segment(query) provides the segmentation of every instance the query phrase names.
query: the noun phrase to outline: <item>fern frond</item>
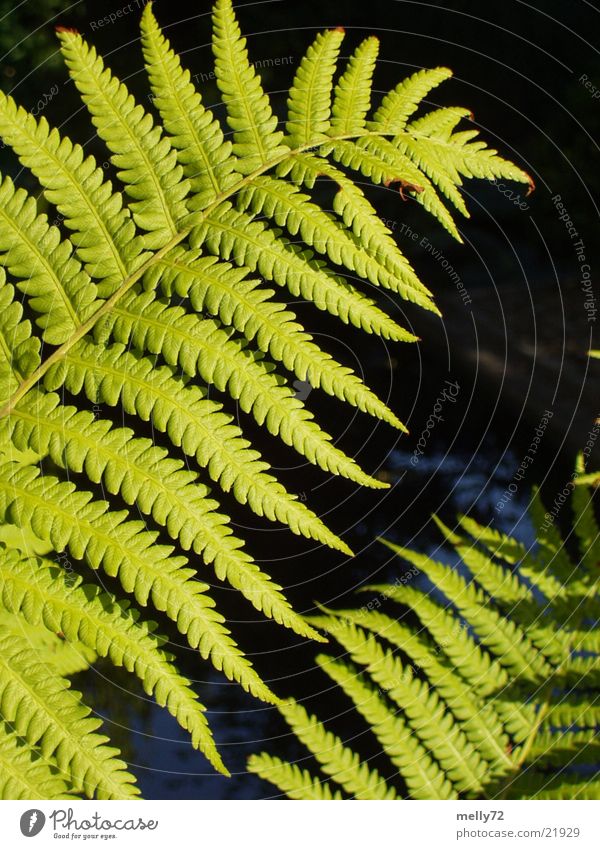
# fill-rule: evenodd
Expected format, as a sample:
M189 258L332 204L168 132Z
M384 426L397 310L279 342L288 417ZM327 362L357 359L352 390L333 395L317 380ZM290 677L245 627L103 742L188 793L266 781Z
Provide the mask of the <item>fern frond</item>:
M306 770L300 769L297 765L287 763L276 757L264 753L260 755L253 755L248 759L247 768L249 772L256 774L275 785L291 799L301 800L324 801L339 800L343 798L340 790L334 790L332 785L313 776Z
M595 729L600 727L600 700L597 696L591 699L583 695L575 698L567 697L551 707L550 716L550 722L554 728L568 730L573 727ZM595 654L600 653L596 650Z
M328 633L353 662L320 656L316 663L349 698L380 744L382 754L398 769L402 794L411 798L591 798L598 779L600 708L600 639L597 621L598 586L596 562L582 559L575 579L565 584L563 596L548 598L520 592L515 571L525 550L517 540L464 517L459 522L475 538L475 544L437 520L446 540L472 572L467 579L453 567L388 542L387 546L418 568L410 587L405 579L365 589L375 592L376 607L395 601L402 609L377 612L371 602L357 609L329 610L308 620ZM574 501L575 520L589 529L597 521L584 487ZM556 580L554 567L563 572L563 561L546 534L539 564ZM301 734L296 735L319 757L317 746L329 749L329 740L322 735ZM580 548L585 551L589 542L588 529L580 532ZM483 552L483 546L500 554L496 561ZM512 646L523 659L515 664ZM538 500L535 511L545 516ZM420 579L426 576L433 590Z
M460 175L450 160L442 155L442 151L437 149L427 140L414 137L414 133L404 135L396 139L397 148L400 154L407 157L453 205L465 218L471 217L459 189L462 184Z
M541 789L536 790L535 794L531 797L526 796L523 798L533 798L538 801L545 800L597 800L600 793L600 780L595 780L588 778L580 780L575 776L571 775L565 775L556 780L550 779L546 776L542 776L541 785Z
M532 591L515 575L494 560L478 547L461 541L455 548L461 559L472 575L487 593L503 606L511 607L521 602L531 602L534 598Z
M410 726L425 746L437 760L458 791L481 792L486 772L486 764L441 700L434 689L416 678L410 665L404 665L398 655L387 649L372 635L342 618L310 617L311 624L323 628L337 640L349 654L352 660L364 667L378 685L385 690L388 696L403 711Z
M541 674L548 675L550 668L524 631L515 622L505 619L488 605L486 595L473 583L469 583L454 571L444 565L425 556L387 542L389 548L422 571L447 597L474 630L483 643L510 669L516 674L524 676Z
M125 298L96 331L96 341L105 342L109 332L119 342L125 345L134 344L138 351L160 354L170 366L178 366L190 377L200 376L208 386L212 385L238 402L243 411L251 414L257 422L320 468L349 478L364 485L377 486L382 484L362 472L356 463L331 444L331 437L316 424L312 415L280 376L273 372L274 366L264 360L262 354L255 353L212 320L201 320L187 313L180 307L170 307L151 297L140 295Z
M475 688L480 695L489 699L498 692L502 693L511 678L499 661L471 638L463 620L450 608L442 607L426 594L407 586L395 585L377 585L367 588L409 607L435 640L439 649L452 661L455 670L471 688ZM508 698L494 696L493 705L496 712L503 720L514 739L523 740L527 737L531 721L531 711Z
M9 438L16 447L25 450L34 446L40 454L49 456L59 467L78 473L84 472L92 483L102 483L108 493L121 496L127 504L133 505L164 527L172 538L178 540L183 550L201 554L205 563L212 564L218 579L227 581L238 590L259 610L302 636L321 639L293 609L276 584L255 564L249 554L242 550L243 542L233 534L228 517L218 512L218 503L210 497L210 490L198 482L194 473L183 469L183 461L169 458L166 450L153 445L150 439L136 439L129 428L114 428L109 421L95 418L92 413L61 406L55 394L32 395L16 409L5 423L13 426Z
M407 142L406 134L401 134L394 140L400 152L406 152L417 165L421 155L429 161L434 183L438 180L436 173L438 169L443 169L455 185L461 185L461 175L465 177L491 180L501 178L529 184L530 190L533 186L532 179L527 173L509 161L499 156L496 150L487 147L483 141L477 140L478 130L455 132L446 139L429 137L423 138L417 132L415 138L404 151L404 146Z
M371 87L372 79L379 48L379 39L372 35L363 41L356 49L349 59L345 70L336 85L332 107L332 113L330 133L334 135L343 136L355 135L366 128L366 119L371 103Z
M272 290L278 287L351 326L396 342L417 338L383 310L373 296L382 288L437 314L432 296L364 194L343 169L347 164L377 182L399 182L450 229L455 225L439 195L457 193L462 177L501 173L517 180L527 177L459 126L460 109L407 122L435 80L436 71L405 82L369 117L377 41L366 39L335 81L342 29L320 33L299 66L291 89L285 137L250 58L230 0L217 0L212 11L215 72L233 139L229 140L217 112L206 107L146 3L142 18L142 49L156 116L143 108L78 32L58 27L62 56L98 135L99 159L0 92L0 137L42 188L44 208L7 178L0 179L0 541L33 570L17 591L15 574L0 613L7 640L26 634L54 675L74 673L100 653L141 676L148 693L170 709L218 768L222 766L192 694L153 632L130 607L74 580L71 604L57 590L60 572L44 566L63 553L118 580L139 604L166 613L201 656L260 699L277 701L235 642L201 578L180 552L192 551L259 610L304 638L325 639L291 607L280 588L254 561L201 477L204 473L254 513L285 524L294 532L350 555L350 549L298 498L287 491L211 392L223 393L273 436L325 471L374 488L387 486L343 453L293 391L292 376L402 430L401 421L353 372L321 349ZM321 176L336 188L332 210L325 210L315 186ZM81 784L55 759L48 767L77 795ZM43 627L44 611L72 637L68 643ZM357 762L358 786L373 794L372 776ZM595 647L595 638L576 625L569 639ZM543 658L546 634L545 626L528 632ZM88 792L119 796L119 788L92 782ZM146 423L167 437L162 448L146 437ZM495 665L483 650L471 674ZM297 777L281 765L280 780L297 787ZM582 609L592 604L584 584L577 585ZM122 766L107 754L104 779ZM37 761L37 743L28 740L30 761ZM118 425L116 407L128 416L127 427ZM529 613L524 608L518 624L526 633ZM565 645L550 633L556 656ZM148 520L135 522L123 503ZM158 544L163 530L175 545ZM505 698L503 709L514 710L515 698ZM186 469L186 457L201 469Z
M234 209L227 202L210 215L205 215L202 223L193 228L190 238L191 245L198 248L204 245L214 254L253 271L258 270L266 279L286 287L292 295L303 298L319 309L337 317L344 323L394 341L416 341L416 337L401 327L353 286L324 267L323 263L314 257L310 251L304 250L267 228L262 222Z
M142 252L142 246L129 210L124 205L122 195L114 192L110 183L104 180L104 171L90 155L86 157L81 146L61 137L57 130L50 127L43 116L39 122L8 96L0 92L0 135L19 157L21 163L31 171L43 187L47 200L56 206L66 225L72 232L71 238L88 274L100 281L98 292L101 297L108 297L119 287L130 272L142 266L148 255Z
M177 155L152 118L130 95L125 85L112 75L94 49L86 44L80 35L70 30L60 30L59 35L66 64L98 131L112 153L111 161L119 170L117 174L132 201L130 208L136 224L149 234L142 240L146 248L159 249L177 234L182 221L187 215L185 200L189 186L177 161Z
M416 72L401 82L392 90L385 95L380 105L373 116L373 126L389 133L397 134L404 129L409 118L418 108L422 101L431 90L452 76L452 71L444 67L429 69L422 69Z
M181 251L172 252L161 261L159 283L166 296L176 295L189 298L194 308L219 317L223 324L232 326L262 351L279 361L302 381L307 380L314 386L332 395L401 429L400 422L348 367L342 366L314 343L312 339L295 320L295 315L281 303L271 300L272 290L263 289L257 280L244 280L248 270L232 268L228 263L218 263L215 257L201 257L195 252L186 257ZM149 275L151 286L157 274Z
M458 107L443 107L431 111L422 116L411 121L406 125L406 130L429 138L433 138L447 141L458 124L462 119L467 118L473 119L473 115L469 109Z
M340 47L344 37L344 29L338 28L318 34L298 66L288 100L287 141L292 149L315 143L323 138L330 128L331 103L333 83Z
M156 429L167 434L172 443L194 458L227 493L230 489L240 503L249 505L258 515L287 524L292 531L348 553L347 546L325 527L312 511L288 493L272 475L267 474L268 465L241 435L239 428L232 423L232 417L220 411L222 406L207 398L204 391L175 376L168 367L153 368L152 361L132 355L122 346L116 344L107 349L81 342L66 358L49 372L46 379L46 389L53 390L63 383L74 395L84 391L93 404L101 392L106 403L112 406L120 403L124 409L146 421L150 420Z
M154 16L151 3L147 3L144 8L141 24L143 51L153 95L153 104L158 109L172 145L178 152L178 159L190 184L193 195L192 204L194 209L203 209L235 184L235 161L231 153L232 143L225 139L219 123L202 103L201 97L191 82L189 71L182 69L179 59L162 33Z
M536 543L539 547L542 556L561 583L566 584L572 581L576 572L576 566L563 543L560 533L554 524L554 518L551 513L547 512L542 502L538 488L534 487L532 493L529 509L536 538Z
M39 663L37 656L25 639L0 631L0 710L4 719L19 737L25 737L30 744L39 746L41 758L52 756L62 774L68 777L76 792L84 792L88 797L130 799L136 797L139 792L115 749L106 745L108 738L96 733L101 721L89 717L90 711L81 701L78 694L70 689L68 681L55 674L47 667Z
M28 296L32 310L37 314L36 324L43 329L42 339L49 344L60 345L93 313L97 300L97 288L82 269L79 262L72 256L73 248L68 240L61 241L59 229L49 225L45 215L38 215L36 201L22 189L16 189L10 178L6 177L0 187L0 262L14 278L19 278L18 288Z
M51 632L62 633L67 640L81 643L102 657L108 657L115 666L123 666L139 678L147 694L153 696L159 705L166 706L182 727L190 733L192 744L201 751L218 771L228 774L218 753L204 714L205 708L199 704L188 680L178 673L172 663L172 657L161 648L166 639L153 634L155 624L139 620L139 612L94 586L84 586L80 579L68 580L60 570L47 561L21 557L16 552L5 552L0 562L0 595L4 608L15 614L22 614L30 625L43 625Z
M30 746L11 730L7 723L3 721L0 725L0 799L5 800L35 799L64 800L76 798L70 793L68 785L48 759L41 757L34 747Z
M214 602L207 594L208 586L193 579L193 571L185 568L186 558L171 556L172 548L156 544L156 533L145 530L143 522L127 521L127 511L110 512L106 502L92 501L90 493L76 490L73 484L61 482L49 475L41 477L36 467L20 467L18 463L2 463L0 479L0 518L11 524L29 524L38 536L49 539L57 552L67 549L76 560L84 559L93 570L101 568L112 577L118 577L125 591L133 594L140 605L145 607L151 599L156 609L165 612L186 636L191 647L196 648L230 679L235 680L259 698L269 701L277 701L233 641L223 623L223 617L214 610Z
M390 800L396 798L396 793L375 770L370 770L366 763L361 763L357 754L343 744L339 737L330 732L313 716L309 715L301 705L293 701L281 703L279 710L293 732L307 747L312 752L325 774L329 776L347 792L357 799Z
M282 143L283 133L277 129L277 118L272 112L268 97L263 91L259 77L250 62L246 48L246 39L241 36L239 26L230 0L216 0L213 7L213 48L216 80L227 109L227 121L233 132L233 153L237 157L236 170L243 174L248 174L286 153L286 148Z
M510 763L506 750L509 740L492 706L465 689L462 679L440 655L439 648L408 627L386 615L367 610L362 616L351 610L337 611L338 615L387 641L407 655L416 667L423 672L458 720L462 722L462 727L466 736L488 763L489 773L502 773Z
M331 153L336 161L370 179L373 184L390 186L395 183L399 183L402 196L404 190L410 191L415 200L423 206L457 241L463 242L450 213L440 198L433 184L425 172L408 157L399 150L386 138L378 136L366 136L355 141L339 141L331 144Z
M31 334L31 323L27 320L23 320L23 309L20 303L16 300L14 287L6 281L4 269L0 267L0 404L5 404L18 388L22 379L30 376L40 364L40 340Z
M238 205L241 210L250 209L253 214L262 214L274 220L280 226L284 226L293 237L300 234L304 242L322 254L326 254L333 263L344 267L377 286L381 286L401 294L404 299L414 302L427 309L431 309L432 303L428 292L418 279L409 263L403 259L401 276L394 275L361 247L336 218L322 210L291 184L268 177L262 177L240 192Z
M511 567L518 567L518 575L525 577L532 585L536 587L549 599L555 600L561 597L564 591L563 585L553 574L552 567L529 552L521 542L489 526L484 526L476 522L471 517L461 516L459 520L462 527L494 557L498 558ZM522 595L525 591L523 583L519 581L519 588L515 584L515 579L508 575L505 568L503 574L505 579L512 583L512 592ZM496 571L496 581L503 577Z
M4 631L25 638L30 646L36 653L40 661L49 664L60 676L67 677L88 669L97 659L97 653L79 641L67 641L61 636L48 630L43 626L34 626L29 624L25 617L11 613L3 608L0 614L0 621ZM28 556L7 545L8 555L0 548L3 559L17 556Z
M364 718L382 746L382 750L402 773L411 797L418 799L454 799L458 795L452 784L445 776L441 768L414 734L399 712L391 708L367 677L352 665L320 655L316 660L323 670L352 700L357 710ZM262 776L269 781L269 775Z
M345 173L322 158L306 153L296 155L293 161L280 165L277 172L283 176L289 175L295 183L305 185L312 190L319 176L325 177L335 183L337 188L333 201L333 210L359 241L361 248L392 274L400 280L406 276L407 262L393 238L389 229L377 214L359 186L352 181ZM433 313L440 314L433 301L421 304ZM421 284L424 295L431 295L428 289Z
M530 750L531 761L535 764L540 763L544 768L553 767L563 767L567 764L570 769L579 765L595 768L600 776L599 758L600 754L600 730L596 728L587 730L578 730L570 729L570 733L547 731L538 734Z

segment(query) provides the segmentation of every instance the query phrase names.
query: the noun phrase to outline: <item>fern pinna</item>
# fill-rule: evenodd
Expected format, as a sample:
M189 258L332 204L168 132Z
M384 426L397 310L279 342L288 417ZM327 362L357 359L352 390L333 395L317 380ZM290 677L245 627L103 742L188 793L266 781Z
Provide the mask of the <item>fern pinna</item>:
M588 488L580 484L573 491L574 523L569 536L577 538L580 552L570 552L536 494L532 502L532 517L537 533L537 544L529 548L512 538L463 516L456 531L437 522L458 558L454 567L388 542L387 546L412 567L393 583L369 587L370 602L358 609L328 610L309 620L336 641L342 651L335 656L318 655L317 663L340 691L339 715L355 711L379 749L378 770L351 747L365 742L360 728L346 741L293 700L278 707L293 732L314 756L307 762L290 763L266 753L250 757L249 768L293 799L441 799L474 798L597 799L600 791L599 743L600 717L600 634L598 619L598 567L600 560L600 534ZM316 761L321 773L306 767Z
M217 0L213 14L215 74L226 108L230 137L203 101L159 28L149 3L143 11L141 43L152 96L152 114L146 112L77 32L59 28L62 55L117 175L115 187L102 166L80 146L0 93L0 136L40 185L51 216L38 210L38 200L5 176L0 185L0 460L2 606L7 614L37 632L42 627L137 674L148 693L173 714L216 769L226 772L195 694L138 608L153 608L167 615L200 655L261 700L278 701L237 645L210 596L208 566L266 616L304 637L323 639L291 607L278 586L256 564L221 508L209 481L260 516L287 525L295 533L348 554L350 550L302 501L284 488L226 410L231 399L271 433L325 471L374 488L383 486L334 445L289 384L297 378L398 429L403 424L355 374L319 347L271 286L279 287L349 325L390 340L411 342L416 338L379 307L372 294L380 287L433 312L433 299L352 177L353 172L378 184L397 184L461 239L444 198L466 215L460 189L463 177L530 179L475 138L477 130L455 130L466 110L443 108L413 117L427 92L451 74L445 69L419 71L392 90L369 117L377 41L371 37L357 48L333 87L344 32L338 29L319 34L298 68L290 93L287 122L281 130L250 59L229 0ZM137 788L59 672L43 680L49 694L42 722L28 723L40 708L27 695L41 674L28 639L14 624L0 626L6 649L1 688L6 748L21 745L15 786L44 760L69 792L108 797L135 796ZM74 579L55 555L62 553L118 580L128 601ZM337 188L331 211L314 200L315 184L322 179ZM160 446L143 435L146 422L163 435ZM74 712L69 728L59 721L63 710ZM171 546L159 542L159 532L174 540Z

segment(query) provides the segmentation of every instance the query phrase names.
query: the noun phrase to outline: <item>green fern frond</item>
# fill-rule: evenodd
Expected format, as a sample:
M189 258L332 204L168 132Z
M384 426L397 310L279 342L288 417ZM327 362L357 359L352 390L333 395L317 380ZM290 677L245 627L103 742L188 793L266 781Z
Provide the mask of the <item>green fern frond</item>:
M26 799L65 800L76 798L69 790L69 785L60 775L58 769L46 758L42 758L33 746L28 745L23 739L13 732L8 724L3 721L0 726L0 798L17 800Z
M473 121L474 117L470 110L459 107L444 107L430 111L422 116L411 121L406 127L413 132L428 137L447 141L456 127L462 119L469 118Z
M505 665L517 675L547 675L550 671L549 666L536 649L526 633L513 621L504 619L501 614L488 607L488 597L475 582L469 582L443 564L428 557L386 542L389 548L415 566L450 600L460 614L473 629L483 644L491 648L494 654L502 657Z
M155 446L148 438L136 439L129 428L114 428L109 421L96 418L92 413L61 406L58 397L52 394L32 395L3 423L12 425L11 442L23 450L34 447L43 456L49 456L58 466L76 473L84 472L93 483L102 483L108 493L121 496L126 503L136 507L166 529L170 536L178 541L184 551L192 550L213 566L217 577L237 589L259 610L302 636L322 639L291 607L276 584L253 562L249 554L242 550L243 542L234 535L226 517L218 512L218 503L210 498L210 490L198 482L194 473L183 469L183 461L170 459L166 450Z
M524 798L533 798L537 800L552 800L556 799L581 800L597 800L600 793L600 781L594 780L578 780L572 776L562 776L557 780L551 780L544 776L542 778L541 789L537 790L534 796L530 797L525 796Z
M330 127L331 102L334 76L340 47L344 37L344 29L339 28L319 33L298 66L288 98L287 142L292 149L312 144L324 138Z
M266 279L287 288L293 296L302 298L314 304L317 309L328 312L345 323L390 340L410 342L416 341L416 337L401 327L377 306L373 300L364 296L358 289L330 270L309 251L305 250L266 227L263 222L232 208L230 203L224 203L211 215L205 215L203 222L192 230L189 241L192 247L199 248L203 245L214 254L258 272Z
M247 766L249 772L254 773L273 784L277 787L291 799L322 801L342 800L341 790L334 790L327 781L322 781L314 777L306 770L302 770L298 766L286 763L279 758L264 754L259 755L253 755L249 758Z
M342 618L329 619L322 617L312 617L312 624L322 627L338 641L349 654L351 659L365 668L375 682L403 712L408 723L424 745L432 754L459 791L477 793L481 790L486 772L486 764L453 717L435 690L417 678L412 666L403 664L398 654L387 649L373 636Z
M404 129L409 118L413 114L430 91L452 76L452 71L444 67L430 69L422 69L414 73L409 77L401 82L391 91L384 96L381 104L373 116L373 126L387 131L396 135Z
M366 720L380 744L383 751L401 772L405 780L409 794L415 798L435 798L448 799L457 798L457 793L452 784L445 776L439 764L432 757L397 710L390 706L383 696L369 684L369 679L354 666L325 656L319 656L316 661L323 670L352 700L359 714ZM262 776L268 780L268 776Z
M549 599L557 599L563 594L564 588L546 562L527 549L522 543L507 535L488 526L483 526L468 517L461 516L459 520L462 527L493 557L500 559L505 566L517 567L519 575L524 577ZM495 581L502 581L505 587L504 592L507 593L506 586L510 587L508 592L514 602L518 594L522 599L531 598L531 594L523 583L504 569L499 572L494 565ZM486 576L487 581L494 580L490 576Z
M0 187L0 261L13 277L19 280L18 287L28 298L32 309L37 315L36 324L43 329L43 340L52 345L61 345L91 315L97 305L97 287L82 270L80 264L73 256L73 247L67 239L62 241L58 228L49 225L45 215L38 215L35 201L22 189L16 189L10 178L6 177Z
M336 85L332 107L331 129L334 134L340 136L348 136L357 134L366 127L366 118L371 105L371 87L373 74L379 50L379 40L374 35L363 41L356 49L348 61L346 68Z
M182 69L179 59L160 29L152 10L152 4L148 3L144 8L141 21L142 45L153 96L153 104L158 109L172 145L178 152L178 159L190 183L194 208L203 209L235 184L235 163L230 142L225 140L220 124L203 105L201 97L192 84L189 72Z
M491 772L501 772L510 762L506 752L506 747L509 741L493 708L464 688L464 682L461 677L444 658L440 656L439 647L431 641L386 615L371 611L358 615L355 611L345 610L336 613L341 616L377 636L382 637L409 657L415 666L424 671L457 720L461 721L467 739L489 763Z
M291 390L286 386L284 378L272 373L275 366L265 360L262 352L250 349L246 340L233 339L233 330L213 320L203 320L148 294L129 293L95 329L94 335L97 342L105 344L110 335L121 344L133 343L136 349L161 355L168 365L179 368L190 377L198 375L208 384L229 395L238 402L245 412L251 412L259 424L263 424L268 414L274 418L268 423L269 429L291 444L279 428L289 420L283 411L278 420L276 406L284 402L292 414L303 406L290 403ZM252 297L253 291L249 289L245 297L240 285L234 291L241 308L248 303L250 315L240 317L245 331L252 318L252 305L261 319L261 329L274 327L275 332L268 345L268 353L274 353L301 379L311 378L311 382L402 430L403 426L390 410L348 370L338 364L318 349L290 318L290 314L281 315L281 305L266 305L261 294L256 302ZM271 406L269 402L273 393L278 397ZM195 300L194 292L189 291L190 300Z
M300 234L304 242L319 253L327 255L334 264L343 266L377 286L381 286L401 294L404 298L428 309L432 306L429 293L421 283L408 262L402 258L401 275L395 275L362 248L335 217L323 211L292 185L269 177L261 177L250 187L243 189L239 196L239 206L272 219L280 226L284 226L293 237Z
M172 548L155 544L157 533L146 531L142 522L130 520L126 511L109 512L107 502L91 501L91 493L76 490L73 484L59 481L51 475L40 476L37 468L20 466L15 462L2 464L0 479L0 517L9 524L30 525L39 537L49 539L57 552L67 549L76 560L84 559L93 570L101 568L112 577L118 577L125 591L133 594L140 606L146 606L150 600L157 609L166 613L186 636L191 647L198 649L204 658L210 658L215 667L258 697L270 701L277 701L232 639L223 624L223 617L214 610L214 602L207 594L208 586L193 579L193 571L185 568L186 558L172 556Z
M406 189L458 242L462 240L451 214L440 198L427 173L402 152L386 137L369 135L359 139L356 143L348 141L335 142L331 147L332 156L338 162L370 179L373 184L389 186L395 183L399 183L401 196Z
M159 128L154 126L152 116L135 103L124 84L112 76L93 47L89 47L79 35L69 30L61 30L59 35L66 64L98 131L112 153L111 160L118 170L117 174L132 201L129 207L136 225L149 234L143 239L144 247L159 249L177 234L187 213L185 201L189 186L177 161L177 154Z
M32 647L61 675L73 674L96 655L108 655L134 673L145 668L147 692L170 709L217 768L222 764L186 684L150 629L122 602L114 602L140 638L135 665L107 650L105 633L89 624L90 606L110 602L74 581L72 623L87 621L88 643L71 628L67 639L41 631L40 604L57 611L39 589L48 562L66 550L75 561L116 578L137 603L165 613L205 659L260 699L277 702L236 643L210 596L202 568L209 566L258 610L304 638L325 639L294 610L279 586L255 563L204 478L208 477L255 513L347 555L351 550L295 495L284 488L230 414L232 404L323 471L375 488L387 486L342 452L294 391L295 378L403 431L399 418L345 365L320 348L285 303L285 297L300 298L351 327L394 341L416 341L376 300L380 288L399 295L410 307L437 312L432 296L366 196L344 169L346 163L377 182L399 182L450 229L455 225L440 196L471 174L529 179L459 127L461 110L408 122L433 83L436 72L405 82L369 117L378 41L364 40L338 76L337 61L344 32L338 29L319 34L300 64L291 88L285 136L250 58L230 0L217 0L212 11L215 76L223 97L231 141L218 115L206 106L146 3L142 17L142 50L151 92L151 110L146 111L77 31L57 28L67 69L95 127L101 149L96 160L84 148L0 92L0 137L42 188L42 201L0 176L0 540L41 575L0 604L0 620L17 641L28 628ZM23 736L20 762L46 782L36 765L38 739ZM122 768L107 756L104 776L88 792L119 796L107 773ZM324 210L315 185L321 177L337 189L331 210ZM82 785L56 761L48 767L76 795ZM159 448L146 435L146 423L167 437ZM428 161L441 162L449 183L442 186ZM299 778L282 768L281 781L296 786ZM197 571L181 553L192 552L201 564ZM159 533L166 532L174 546L159 544ZM14 793L24 789L13 776Z
M366 588L376 594L374 601L356 609L330 610L309 619L313 625L327 631L351 660L319 656L316 662L349 699L398 773L393 789L401 796L418 799L477 798L592 798L598 783L598 730L600 722L600 633L597 620L598 590L597 562L582 557L574 580L565 585L563 595L546 599L530 592L527 577L519 572L521 543L464 517L460 522L472 536L471 541L437 521L447 541L471 572L466 578L455 567L387 542L388 547L417 567L409 585L404 576L394 583ZM361 759L350 748L339 761L327 759L333 744L318 719L293 713L292 728L335 782L347 763L357 772ZM307 779L305 792L300 780L291 781L290 765L277 761L271 776L262 755L253 761L255 771L295 798L307 798L318 778ZM597 524L588 492L583 486L573 502L575 524L584 523L579 538L582 554L588 549L590 528ZM547 535L541 555L550 574L564 566ZM481 542L506 556L504 564L484 553ZM386 613L373 609L388 604Z
M282 164L277 171L281 174L290 176L294 183L305 185L309 189L313 189L319 177L324 177L333 182L336 187L333 203L333 210L353 234L358 241L363 251L367 253L396 278L401 281L406 277L408 262L391 236L391 231L377 214L359 186L355 183L341 170L325 160L310 154L305 153L297 155L294 162ZM432 300L420 301L425 308L439 315L439 311ZM432 293L420 282L420 291L428 297ZM414 281L410 273L411 284Z
M201 706L190 687L190 682L178 673L172 663L172 657L161 648L165 639L154 634L154 624L140 620L139 612L96 587L81 585L81 579L69 580L57 567L46 561L24 558L13 552L6 552L0 563L0 594L4 608L14 614L21 614L31 626L43 625L51 632L60 633L71 643L81 643L102 657L108 657L115 666L123 666L139 678L147 694L153 696L159 705L166 706L182 727L189 732L193 745L204 753L217 770L227 773L215 745Z
M324 470L342 475L365 485L381 487L381 483L362 473L355 462L330 444L332 438L315 423L312 415L296 397L283 378L273 372L274 366L255 353L212 320L200 320L195 316L186 314L182 307L170 307L148 295L126 296L96 332L97 341L106 342L109 331L121 344L128 345L133 342L136 349L161 355L170 366L180 367L188 377L200 376L207 385L212 385L236 400L243 411L252 414L257 423Z
M311 385L401 429L402 425L394 415L348 367L341 365L318 347L295 319L295 315L281 303L272 300L273 291L262 288L258 281L244 279L248 272L217 261L214 257L198 257L197 252L191 252L191 259L175 251L161 262L159 284L167 297L176 294L189 299L194 309L219 317L224 326L230 325L261 350L280 362L301 381L308 380ZM150 286L156 275L151 274Z
M233 132L233 152L236 157L236 170L243 174L248 174L286 154L286 148L282 143L283 133L277 129L277 118L273 113L267 96L262 89L259 77L250 62L246 48L246 39L242 37L230 0L216 0L213 7L213 48L216 80L227 109L227 121Z
M396 798L396 793L377 772L368 768L351 749L344 745L340 738L329 731L313 716L309 715L301 705L293 701L282 703L279 710L293 732L308 748L319 763L324 773L329 776L345 790L356 798L366 800L391 800Z
M292 531L349 553L347 546L326 528L316 515L294 496L290 495L274 477L266 472L269 466L241 435L231 416L222 412L221 405L209 399L201 388L175 376L167 366L154 368L150 359L137 357L118 344L105 348L80 342L63 360L48 372L45 383L47 389L51 391L64 384L73 394L84 392L93 404L101 396L109 406L121 405L125 411L152 423L157 430L167 434L172 444L207 469L210 476L226 492L231 491L240 503L249 505L258 515L284 522Z
M30 625L24 616L8 612L8 604L0 614L0 621L5 632L25 638L30 646L36 653L40 662L47 663L61 676L68 677L88 669L97 659L97 653L79 640L67 641L63 635L47 630L45 626ZM7 552L0 548L1 556L6 560L13 557L23 557L21 552L6 546Z
M39 339L32 335L31 325L28 320L23 320L23 308L15 297L15 288L6 282L6 276L3 268L0 268L0 403L5 404L18 388L22 380L27 378L39 367L41 343Z
M529 509L533 525L536 539L536 543L539 547L541 556L558 580L563 584L568 584L574 579L576 572L576 565L562 541L560 533L554 523L554 518L551 513L546 510L541 500L539 489L534 486Z
M15 151L24 167L28 168L41 184L48 202L56 207L66 227L72 231L71 239L88 274L100 281L98 291L101 298L113 294L133 270L141 267L149 255L142 253L142 245L129 211L120 193L113 192L111 183L104 181L104 171L90 155L86 157L81 146L65 138L42 117L39 122L4 93L0 93L0 136Z

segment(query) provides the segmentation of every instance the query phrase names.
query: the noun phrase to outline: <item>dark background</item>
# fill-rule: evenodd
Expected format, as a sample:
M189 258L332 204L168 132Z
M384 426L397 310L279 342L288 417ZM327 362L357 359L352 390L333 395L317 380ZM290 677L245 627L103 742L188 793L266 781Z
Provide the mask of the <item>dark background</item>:
M403 309L404 319L422 336L419 345L391 347L334 323L304 305L293 305L324 348L359 371L410 427L411 435L403 438L315 392L306 401L342 447L394 486L384 494L362 491L311 469L240 417L289 489L305 493L310 504L358 552L354 561L311 547L282 530L257 522L248 528L248 515L225 500L257 560L284 586L298 610L310 610L315 599L327 605L344 603L358 584L391 577L403 569L374 539L378 534L439 554L439 541L427 517L435 510L448 522L460 510L526 538L532 534L524 515L530 486L539 482L550 504L569 476L576 451L583 447L598 411L594 369L586 360L595 325L586 320L573 245L551 199L559 193L580 234L593 272L598 266L598 134L600 102L580 80L584 74L600 93L599 7L584 0L427 3L405 0L239 3L240 22L279 115L284 116L286 93L299 60L318 29L341 25L348 31L341 53L346 57L362 38L374 33L382 40L374 90L381 93L418 68L447 64L455 77L428 95L428 104L469 106L486 140L533 175L538 190L528 198L516 184L512 200L490 185L469 182L464 189L472 219L458 222L466 244L458 245L412 201L402 202L394 190L370 190L372 199L443 308L444 320L429 321L412 308ZM131 691L131 680L101 666L77 684L92 693L98 712L107 717L109 732L133 762L147 797L263 797L270 789L244 772L246 754L266 748L297 758L301 751L286 733L275 712L253 701L182 649L182 663L198 687L236 777L229 782L214 776L169 718ZM37 109L94 152L104 156L57 56L53 28L56 23L76 27L97 46L112 67L150 109L138 38L139 7L118 2L51 2L0 3L0 78L2 86L30 109ZM345 713L348 707L313 669L314 650L264 622L229 592L214 590L231 623L234 634L278 693L302 697L337 729L367 755L371 744ZM211 74L210 3L156 2L156 15L191 73ZM552 423L516 497L500 514L494 507L524 456L545 408L554 410ZM425 459L412 468L410 455L447 378L461 385L457 403L444 408L444 421L431 434ZM458 271L474 303L466 310L438 262L401 234L404 223L429 238ZM201 84L205 102L221 114L219 93L212 79ZM18 176L17 163L2 151L2 169ZM113 24L98 23L117 9L128 10ZM292 57L279 67L266 68L265 60Z

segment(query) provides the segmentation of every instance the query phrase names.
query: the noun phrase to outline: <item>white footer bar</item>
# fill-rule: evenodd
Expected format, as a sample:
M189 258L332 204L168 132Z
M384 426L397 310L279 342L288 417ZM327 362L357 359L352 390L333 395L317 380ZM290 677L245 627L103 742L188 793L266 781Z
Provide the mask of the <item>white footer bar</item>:
M236 849L247 846L263 849L427 849L445 849L449 847L532 847L594 849L600 848L600 801L407 802L314 802L198 801L85 802L0 801L0 843L8 849L21 846L38 847L76 845L180 849L177 845L223 849Z

